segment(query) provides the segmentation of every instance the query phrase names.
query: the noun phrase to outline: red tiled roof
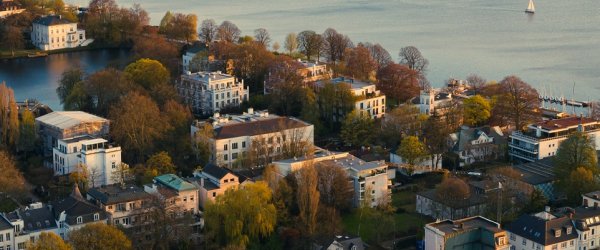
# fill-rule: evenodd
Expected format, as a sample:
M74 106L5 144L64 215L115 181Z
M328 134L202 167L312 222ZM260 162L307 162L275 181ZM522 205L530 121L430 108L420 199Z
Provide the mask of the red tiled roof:
M540 126L543 128L541 129L549 130L564 129L570 127L578 126L580 124L584 124L596 122L596 120L590 118L584 117L567 117L569 118L556 119L537 123L536 126Z
M272 133L280 131L284 129L292 129L305 127L310 125L297 119L282 117L278 118L240 123L236 124L226 125L222 127L215 129L216 134L214 139L222 139L233 138L243 136L252 136L256 135Z

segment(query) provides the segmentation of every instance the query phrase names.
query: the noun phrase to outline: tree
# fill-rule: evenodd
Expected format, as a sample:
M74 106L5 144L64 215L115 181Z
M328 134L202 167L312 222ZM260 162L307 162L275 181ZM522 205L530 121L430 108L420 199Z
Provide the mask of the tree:
M306 56L307 60L311 60L311 56L317 55L321 49L322 45L322 39L320 35L311 30L307 30L299 33L297 37L298 49Z
M95 180L90 180L90 174L87 166L83 163L78 163L75 167L75 171L72 171L69 175L69 180L76 185L78 185L81 189L86 190L89 186L90 183L94 186L96 182Z
M222 246L229 244L244 249L249 243L256 242L260 239L268 237L275 229L277 215L275 207L272 202L272 193L266 183L260 181L248 184L239 189L229 189L222 195L216 198L215 203L208 203L205 213L207 229L215 233L217 237L218 243Z
M115 69L110 68L104 70L98 71L86 78L85 83L85 91L91 100L92 113L102 116L106 116L109 112L109 110L114 103L119 101L120 98L128 93L133 87L132 83L122 72Z
M298 204L299 212L299 218L302 230L306 236L311 237L316 230L317 222L317 215L319 207L320 193L317 188L318 184L318 178L316 170L312 163L308 163L295 173L294 174L296 182L301 184L297 186L296 195L296 200Z
M65 5L63 1L61 0L53 0L52 5L51 7L55 14L58 14L63 12L65 8Z
M205 165L209 162L209 158L211 153L210 144L210 140L214 138L214 131L213 127L211 123L205 123L202 123L202 127L196 131L197 132L193 135L195 139L195 143L196 157L201 164Z
M466 80L469 84L472 89L475 90L476 93L478 93L484 88L487 81L482 77L476 74L469 74L471 75L467 76Z
M416 71L411 69L404 65L392 63L390 63L378 70L377 75L377 86L387 96L395 99L399 103L403 103L418 95L420 90L419 83L419 73Z
M148 34L145 36L139 37L134 41L134 45L132 50L136 56L133 58L140 59L145 58L157 60L163 65L168 68L170 72L178 72L179 68L178 48L173 44L169 42L162 36L155 34Z
M213 19L206 19L202 21L200 29L200 40L205 43L208 44L212 43L217 35L217 31L218 27L216 23Z
M333 28L327 28L322 35L323 39L323 49L327 60L334 65L339 61L340 61L344 58L344 54L347 48L352 47L352 43L348 37L343 35L339 33Z
M374 125L373 121L369 115L356 110L354 110L349 114L347 115L342 123L341 129L340 136L345 143L354 146L363 146L368 145L371 141L373 137L373 133Z
M20 194L25 191L25 180L21 172L17 168L12 158L8 152L2 150L0 153L0 162L3 164L0 164L0 171L3 175L0 175L0 193L3 193L11 195L16 195Z
M128 165L124 163L120 163L113 171L112 174L112 182L118 184L122 187L124 187L126 182L130 180L131 180L132 176L131 170Z
M35 243L30 241L27 244L27 249L34 250L71 250L72 248L70 245L63 241L61 237L56 234L52 232L42 232L39 236Z
M443 118L435 113L429 117L423 127L423 139L429 153L437 157L432 157L432 166L436 169L440 166L441 162L440 161L441 157L436 156L447 152L449 146L447 141L447 137L453 130L444 122Z
M467 183L463 180L456 177L448 177L441 182L436 189L436 196L443 200L453 203L459 202L470 197L470 189Z
M240 29L233 23L229 21L225 21L218 27L217 32L217 39L230 43L233 43L238 41L241 33Z
M580 132L575 132L568 137L567 139L560 143L556 155L554 159L556 176L561 177L565 177L567 176L578 167L583 167L589 170L594 174L598 174L600 172L597 165L598 163L594 140L584 133Z
M365 47L369 50L371 55L377 64L379 68L377 69L380 69L394 62L389 52L378 43L375 44L367 43L363 46Z
M25 41L21 30L18 28L14 26L11 25L9 26L4 27L4 29L0 30L0 35L1 33L3 37L0 42L0 46L2 49L11 50L11 54L14 58L14 51L20 49L24 48L25 44Z
M172 21L174 17L173 13L172 13L169 11L167 11L161 20L159 26L159 30L161 33L165 33L172 29L173 22Z
M132 91L131 93L123 97L111 110L109 117L112 121L111 126L111 135L114 140L124 147L129 149L129 153L127 154L128 162L143 162L152 150L155 143L163 137L168 128L168 124L164 120L160 118L160 111L156 103L148 97Z
M265 29L264 28L260 28L255 30L254 31L254 37L255 41L268 48L269 44L270 44L271 40L269 32Z
M538 189L534 188L530 195L528 203L523 207L523 212L526 213L536 213L543 210L544 208L548 203L548 199L544 196L543 192Z
M367 48L363 46L356 46L358 47L346 49L345 54L345 74L361 80L370 80L374 75L375 71L378 67L377 62L373 58Z
M411 69L415 70L422 74L426 72L429 63L428 60L423 57L421 53L416 47L412 46L402 47L399 53L400 63L407 65Z
M597 175L591 170L587 168L583 167L578 167L568 175L566 179L562 180L563 183L559 184L561 188L566 194L568 199L571 204L577 205L581 203L581 195L589 192L597 190L598 186L598 182Z
M590 118L598 120L600 120L600 102L598 101L594 101L596 102L591 102L590 105L591 109L590 114Z
M183 174L191 174L196 166L197 163L189 160L190 156L193 156L193 151L192 144L190 140L190 124L192 124L192 115L189 107L185 106L174 100L169 100L163 105L162 112L163 119L167 121L171 125L165 134L164 138L159 145L162 150L166 150L169 155L173 158L176 166L180 166L178 170L183 172Z
M171 173L175 173L176 167L173 163L171 158L167 152L163 151L160 152L155 154L150 157L146 162L146 168L154 173L156 173L153 177L159 176L159 175Z
M34 150L36 145L36 137L35 122L35 118L32 112L27 109L22 112L20 124L18 144L18 151L25 152L30 152ZM27 158L27 155L24 156Z
M353 192L353 188L348 180L348 175L345 170L333 164L327 163L317 163L315 167L318 178L318 189L320 196L321 203L329 207L333 208L337 211L350 209L352 205Z
M94 249L98 250L121 249L125 250L132 249L132 245L130 241L123 232L115 227L101 223L92 223L94 224L89 224L77 230L71 232L68 239L75 249Z
M157 85L164 84L168 83L169 79L169 72L159 61L150 59L140 59L132 63L127 66L124 71L126 77L133 82L143 87L144 89L149 90Z
M278 42L274 42L272 46L273 51L278 52L280 48L280 44Z
M471 126L479 126L485 123L491 116L491 104L485 99L481 95L476 95L463 100L464 116L464 122Z
M243 79L246 84L250 87L250 92L262 91L265 78L269 64L273 61L275 56L263 46L256 43L244 43L237 46L236 47L233 52L234 65L233 74L237 77Z
M0 83L0 145L12 147L16 145L19 135L19 127L18 110L15 99L13 89L6 86L5 82Z
M76 85L83 82L85 73L79 68L73 68L75 69L70 69L63 72L59 85L56 90L59 99L65 110L71 110L71 107L78 106L67 102L69 97L73 92ZM80 87L84 86L81 83Z
M288 53L288 54L292 55L292 53L296 51L298 47L297 36L295 33L290 33L286 35L284 43L284 47Z
M418 163L424 159L428 154L426 146L420 141L418 137L414 136L408 136L403 138L398 149L396 153L404 159L408 165L408 169L409 175L412 175L412 171L416 165Z
M301 64L285 56L278 56L268 69L269 75L267 81L270 91L270 95L271 101L270 110L279 115L290 116L297 116L300 114L307 89L304 86L303 77L298 72L301 68Z
M404 137L409 136L420 136L423 129L426 128L425 123L427 122L428 116L420 113L419 109L415 106L410 104L404 104L387 111L385 117L381 122L381 126L378 133L380 138L388 147L393 148L397 146Z
M507 76L499 84L499 91L495 105L492 113L500 118L498 119L511 125L520 130L524 128L527 124L540 120L541 116L539 109L539 96L536 90L516 76Z
M351 91L349 84L334 84L328 81L326 81L317 91L317 101L321 118L321 120L325 121L330 129L332 129L336 122L341 122L345 116L353 110L354 110L355 98Z
M184 40L188 43L197 39L198 37L196 30L197 30L197 22L198 20L196 14L184 14L178 13L174 15L173 22L173 27L175 28L171 33L171 38L177 39Z

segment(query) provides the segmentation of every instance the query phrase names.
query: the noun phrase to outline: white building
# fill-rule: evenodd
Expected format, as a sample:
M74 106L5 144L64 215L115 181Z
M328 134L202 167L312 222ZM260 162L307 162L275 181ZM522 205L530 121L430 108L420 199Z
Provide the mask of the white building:
M10 222L10 221L0 214L0 249L16 249L15 245L14 244L14 240L13 240L15 235L14 232L14 227Z
M243 80L239 80L232 76L219 71L213 72L206 72L190 73L189 71L182 75L180 81L176 84L176 88L179 94L182 98L184 102L191 106L193 113L206 115L219 112L222 108L233 106L238 106L244 101L249 100L249 88L244 86Z
M561 142L567 139L569 135L577 131L581 131L591 137L596 146L596 149L600 149L600 122L589 118L581 117L570 117L560 119L550 120L529 125L526 132L516 131L510 135L509 144L509 154L512 158L531 162L543 159L555 155Z
M119 165L122 164L121 159L121 148L110 145L107 140L100 138L96 139L89 136L82 136L69 139L64 139L58 140L58 145L53 150L53 167L55 175L66 175L78 171L78 164L87 167L87 172L90 176L89 181L95 181L89 184L93 187L103 185L109 185L115 183L112 177L114 171L118 170Z
M478 162L484 161L495 160L504 155L504 145L506 145L506 140L499 126L487 126L472 128L463 125L458 132L449 135L449 144L450 150L458 156L459 166L462 167Z
M347 84L349 87L355 99L354 109L358 111L359 113L368 115L372 118L380 118L384 116L386 107L385 106L386 96L377 89L375 84L355 80L350 78L339 77L337 78L331 79L331 83L336 84ZM316 83L317 91L324 86L325 82L321 81ZM343 119L343 115L341 115L335 119L340 121Z
M53 50L77 47L87 45L85 33L85 30L77 28L77 24L64 19L60 16L47 16L39 18L33 21L31 36L32 43L38 48L42 50Z
M378 161L366 162L354 156L347 152L333 152L317 148L310 157L305 156L282 160L273 162L274 165L278 167L280 173L285 176L299 170L309 162L316 165L321 164L329 164L340 167L346 171L350 180L351 180L354 191L353 206L358 207L363 201L372 207L376 206L382 202L389 202L391 191L392 179L395 179L395 170L389 170L387 164L383 161ZM368 197L370 200L365 201Z
M213 117L206 121L202 122L195 121L191 127L191 131L192 139L195 143L197 131L206 124L210 124L214 130L214 137L209 140L211 155L211 161L220 166L228 166L230 167L240 159L246 157L251 153L259 158L255 164L261 165L266 164L282 154L287 149L293 146L296 149L306 149L314 144L314 127L313 125L292 117L281 117L276 115L270 114L266 111L260 111L256 112L251 108L246 112L241 115L225 116L221 116L217 112Z
M0 18L4 18L11 15L16 14L22 13L25 10L20 3L16 2L13 0L0 0Z
M423 159L416 163L412 170L412 174L420 174L435 171L442 170L442 158L443 158L442 154L429 154ZM401 167L407 167L407 161L400 156L393 152L390 152L390 163L396 164ZM401 170L404 171L404 169Z
M558 217L549 213L549 211L545 211L535 214L528 214L522 215L506 227L510 237L510 244L514 247L510 249L529 250L556 250L595 249L578 247L577 240L579 236L573 225L572 221L568 216Z
M438 112L440 114L444 114L447 107L453 99L452 93L445 93L438 89L430 89L428 90L421 90L419 98L418 106L421 114L431 115L435 112Z
M190 71L190 62L191 64L193 58L200 53L207 53L207 57L208 55L208 48L205 43L195 43L183 53L182 58L182 63L183 71Z
M518 249L511 247L507 239L506 232L500 228L500 224L486 218L479 216L456 220L446 220L427 224L424 229L425 233L424 240L426 250L441 250L464 249L480 249L499 250Z

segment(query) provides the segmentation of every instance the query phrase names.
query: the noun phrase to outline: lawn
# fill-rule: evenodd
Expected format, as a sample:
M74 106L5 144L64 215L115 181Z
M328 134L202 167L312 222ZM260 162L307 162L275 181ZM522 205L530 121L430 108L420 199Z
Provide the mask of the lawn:
M392 194L392 203L394 207L404 209L399 212L393 214L394 222L391 226L393 227L394 236L397 237L412 235L422 231L425 224L431 222L431 219L416 213L415 212L415 196L414 192L408 190ZM367 242L372 244L377 243L376 234L376 229L382 225L377 222L369 221L363 213L362 221L359 208L352 213L343 216L342 221L345 231L351 234L359 235ZM360 235L358 231L360 225Z

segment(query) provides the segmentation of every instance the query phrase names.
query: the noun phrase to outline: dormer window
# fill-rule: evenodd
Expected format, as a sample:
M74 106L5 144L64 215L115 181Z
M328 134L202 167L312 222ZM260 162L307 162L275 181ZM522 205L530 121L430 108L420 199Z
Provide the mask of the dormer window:
M569 235L572 233L572 227L570 226L569 225L566 229L566 234Z
M98 221L100 217L98 213L95 213L94 216L94 221Z
M555 237L560 237L561 235L561 229L555 229L555 233L554 231Z
M83 222L83 220L81 216L77 217L76 221L77 219L77 224L82 224Z

